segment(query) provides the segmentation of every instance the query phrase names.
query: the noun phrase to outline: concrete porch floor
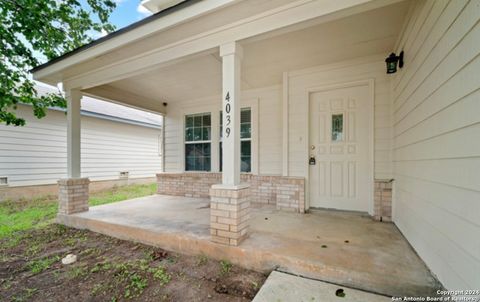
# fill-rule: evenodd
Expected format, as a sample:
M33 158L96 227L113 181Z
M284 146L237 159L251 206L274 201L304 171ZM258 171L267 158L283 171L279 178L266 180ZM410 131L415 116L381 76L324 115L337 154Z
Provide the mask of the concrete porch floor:
M403 236L393 224L376 222L358 213L330 211L316 211L306 214L280 212L270 206L254 205L250 229L250 236L238 247L232 247L215 244L209 240L209 200L204 199L159 195L154 195L111 204L91 207L89 211L72 215L62 215L57 217L58 222L74 227L87 229L122 239L131 240L186 254L204 254L215 259L227 259L235 264L259 271L268 271L275 269L303 276L390 296L404 296L433 295L441 286L431 274L421 259L417 256Z

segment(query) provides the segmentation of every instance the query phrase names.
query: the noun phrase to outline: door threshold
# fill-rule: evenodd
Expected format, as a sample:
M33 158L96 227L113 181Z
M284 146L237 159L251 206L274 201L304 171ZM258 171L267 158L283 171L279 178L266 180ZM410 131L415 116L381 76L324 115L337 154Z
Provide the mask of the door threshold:
M309 213L322 212L335 212L339 213L352 214L362 216L371 217L368 212L362 211L348 210L332 208L316 207L311 207L305 212Z

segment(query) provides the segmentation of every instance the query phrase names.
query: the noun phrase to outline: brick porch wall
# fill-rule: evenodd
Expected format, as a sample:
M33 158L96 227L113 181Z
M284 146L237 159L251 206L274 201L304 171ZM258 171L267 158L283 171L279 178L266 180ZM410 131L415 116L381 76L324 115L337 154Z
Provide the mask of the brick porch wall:
M375 180L375 186L374 209L374 219L378 221L388 221L388 222L392 220L392 188L393 180Z
M241 174L241 181L250 184L251 202L273 204L279 209L302 213L305 213L305 182L304 178L298 177L272 176L263 176L248 174ZM221 183L222 173L198 172L186 172L184 173L163 173L157 174L157 193L160 194L191 197L210 198L209 191L212 185Z

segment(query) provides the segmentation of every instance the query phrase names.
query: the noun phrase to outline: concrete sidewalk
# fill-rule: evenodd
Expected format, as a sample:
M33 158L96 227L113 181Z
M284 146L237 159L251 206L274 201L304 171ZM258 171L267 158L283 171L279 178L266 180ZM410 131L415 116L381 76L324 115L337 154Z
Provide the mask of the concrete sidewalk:
M276 271L273 271L268 278L252 302L308 302L316 301L329 302L384 302L391 301L391 298L345 287L310 279L300 277ZM339 291L339 295L345 295L342 297L336 295L337 291Z

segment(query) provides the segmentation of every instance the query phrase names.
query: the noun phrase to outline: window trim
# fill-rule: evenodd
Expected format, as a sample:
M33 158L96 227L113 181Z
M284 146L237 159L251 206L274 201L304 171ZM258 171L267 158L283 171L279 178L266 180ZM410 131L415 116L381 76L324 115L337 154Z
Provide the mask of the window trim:
M247 173L255 175L259 174L259 142L258 138L259 128L259 98L249 98L251 99L242 100L239 107L242 108L250 107L251 111L251 125L252 129L251 134L251 172L241 172L243 173ZM217 149L217 163L219 164L219 141L220 134L218 134ZM217 112L222 110L222 107L220 103L220 107L217 107ZM217 128L219 132L220 126L220 121ZM218 118L219 120L219 114L217 114ZM219 173L219 166L217 171Z
M245 101L241 103L241 107L251 107L251 125L252 129L251 134L251 174L255 175L259 175L259 98L250 99Z
M165 124L166 118L165 120L165 115L162 115L161 118L161 127L160 134L161 138L160 142L161 164L161 172L165 172Z
M180 165L179 170L190 173L199 173L220 172L219 162L220 160L219 149L220 135L219 131L220 127L220 121L218 112L222 110L222 103L219 101L220 97L216 98L217 102L206 105L183 107L180 111L181 125L182 129L180 129L181 133L180 159L179 160ZM186 120L184 116L194 114L207 113L211 112L211 147L211 167L210 171L186 171L185 154L185 138ZM258 139L259 127L258 108L259 98L250 98L241 101L240 108L250 107L251 109L252 128L251 137L251 170L250 174L258 175L259 167L258 163L259 155L258 147L259 149Z
M251 106L246 106L242 104L240 110L246 109L250 109L250 122L251 128L250 137L248 138L240 138L240 142L242 142L246 141L250 142L250 153L250 170L249 172L245 172L241 171L241 173L245 173L252 174L253 172L253 114L254 116L253 110ZM219 130L218 145L220 146L220 143L222 143L221 130L222 118L222 110L219 110L219 126L218 124ZM220 164L221 155L220 152L220 147L219 148L219 156L218 161L219 167L219 171L222 171ZM241 129L241 123L240 124L240 131ZM241 150L240 152L240 157L241 157ZM240 117L240 122L241 122L241 118ZM240 143L240 147L241 149L241 145ZM240 158L240 162L241 162L241 158Z
M210 144L210 169L208 170L188 170L188 172L211 172L212 170L211 162L212 158L212 149L211 151L212 143L212 135L211 131L212 123L211 117L212 117L212 113L210 112L200 112L202 113L188 114L184 115L184 132L183 130L184 136L184 151L183 155L184 159L184 170L187 171L186 168L186 150L185 146L187 145L202 144ZM186 138L186 120L187 116L202 116L202 120L204 115L205 117L206 115L210 115L210 140L198 140L186 141L185 136ZM202 127L203 129L203 124Z
M215 135L218 135L218 130L214 126L218 121L218 117L215 117L212 112L216 106L192 106L190 107L184 107L180 110L181 112L180 116L181 120L181 136L180 156L179 160L181 167L180 169L185 173L204 173L215 172L214 167L214 160L217 160L214 155L218 154L218 147L215 147L215 142L216 140ZM210 141L196 141L191 143L202 143L208 142L210 143L211 153L210 160L211 162L209 171L186 171L186 150L185 145L191 142L187 142L185 138L186 134L186 116L189 115L201 114L210 113L211 119L211 137Z

